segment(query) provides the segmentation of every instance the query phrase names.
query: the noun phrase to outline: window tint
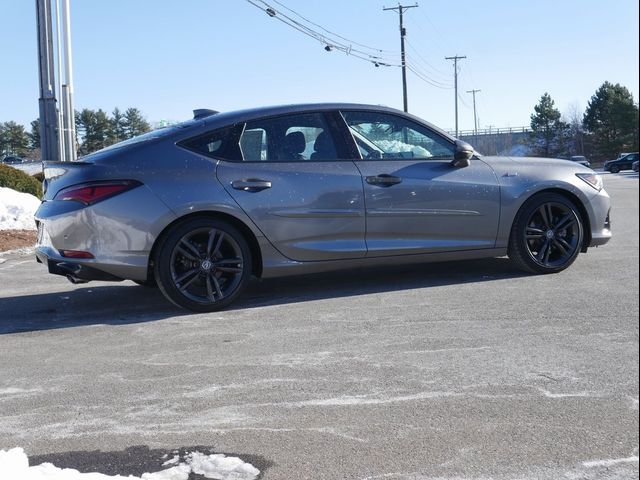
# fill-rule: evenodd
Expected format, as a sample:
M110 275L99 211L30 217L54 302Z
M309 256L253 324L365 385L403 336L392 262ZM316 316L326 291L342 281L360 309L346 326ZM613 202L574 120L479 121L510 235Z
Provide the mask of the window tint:
M352 134L363 159L399 159L452 158L455 150L452 142L423 126L402 117L390 114L374 112L352 112L346 111L342 114Z
M240 161L242 157L238 142L239 137L242 130L242 125L217 130L180 142L181 146L210 157L234 161Z
M338 159L335 145L323 115L319 113L291 115L257 120L247 123L240 141L241 148L244 161L250 162L263 161L313 161L334 160Z

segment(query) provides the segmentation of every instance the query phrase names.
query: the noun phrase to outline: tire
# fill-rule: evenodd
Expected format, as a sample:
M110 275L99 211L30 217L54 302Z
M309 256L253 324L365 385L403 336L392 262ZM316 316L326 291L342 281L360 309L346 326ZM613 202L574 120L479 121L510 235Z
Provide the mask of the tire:
M154 274L160 290L171 302L180 307L197 312L210 312L222 309L232 303L244 290L249 282L252 270L252 259L248 243L238 230L226 222L217 219L201 217L190 219L176 225L161 239L154 262Z
M154 276L150 276L147 280L133 280L133 282L140 286L141 286L149 288L157 288L158 286Z
M541 193L527 200L517 213L512 226L508 248L508 254L513 263L520 269L531 273L544 274L559 272L569 267L576 259L582 247L584 235L583 222L579 211L575 204L564 196L554 193Z
M614 174L618 173L620 172L620 168L617 166L611 166L610 168L610 172Z

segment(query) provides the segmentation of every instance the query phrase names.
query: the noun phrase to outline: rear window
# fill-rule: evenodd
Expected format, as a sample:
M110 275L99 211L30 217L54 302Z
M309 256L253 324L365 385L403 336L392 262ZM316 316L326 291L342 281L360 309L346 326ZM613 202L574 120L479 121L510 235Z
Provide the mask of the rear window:
M240 135L242 135L243 125L237 125L231 127L215 130L193 138L182 141L178 145L198 153L209 157L222 159L232 161L242 161L242 154L239 144Z

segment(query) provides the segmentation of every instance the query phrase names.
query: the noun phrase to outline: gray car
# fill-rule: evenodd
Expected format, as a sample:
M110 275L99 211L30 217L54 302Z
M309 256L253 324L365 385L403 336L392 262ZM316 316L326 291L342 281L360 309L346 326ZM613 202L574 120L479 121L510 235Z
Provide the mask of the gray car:
M610 200L597 173L572 161L533 158L481 157L468 145L418 118L390 108L351 104L314 104L263 108L223 113L198 109L193 120L143 135L87 156L75 163L49 163L45 164L44 199L36 215L38 230L36 257L53 273L67 276L72 282L128 279L147 285L157 284L165 296L175 304L196 311L210 311L225 307L240 295L252 275L265 278L368 266L411 264L509 255L517 267L532 273L556 273L568 267L586 248L605 244L611 237L609 218Z

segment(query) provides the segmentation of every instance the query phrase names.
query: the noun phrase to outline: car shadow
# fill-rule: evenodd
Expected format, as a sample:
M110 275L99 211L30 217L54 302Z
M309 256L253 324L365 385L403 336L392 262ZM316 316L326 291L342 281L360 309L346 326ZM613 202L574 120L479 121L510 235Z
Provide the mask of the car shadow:
M519 277L526 274L515 269L506 257L489 259L390 267L363 268L346 271L262 280L252 279L247 292L226 310L248 309L318 300L451 285L492 281ZM94 325L121 325L147 322L193 314L174 306L166 300L158 289L138 286L127 282L120 284L100 283L67 291L5 298L0 298L0 335L14 333Z

